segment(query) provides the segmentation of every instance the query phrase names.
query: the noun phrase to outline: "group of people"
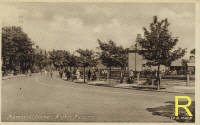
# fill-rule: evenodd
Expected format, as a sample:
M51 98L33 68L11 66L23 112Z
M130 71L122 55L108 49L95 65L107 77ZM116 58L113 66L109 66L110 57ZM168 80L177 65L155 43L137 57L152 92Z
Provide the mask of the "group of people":
M96 75L98 75L98 71L94 70L90 70L90 68L87 73L87 80L90 81L96 80L98 76Z
M10 76L12 78L14 75L14 70L8 70L8 76ZM2 73L3 77L5 74L5 72L3 70Z
M51 69L42 69L41 71L41 75L44 76L50 76L52 79L53 75L53 70Z
M77 70L70 71L68 68L62 69L62 67L59 71L59 77L62 79L64 75L68 81L69 80L71 79L73 81L75 79L79 79L80 77L80 72L77 68Z
M62 80L63 77L66 77L67 80L72 80L73 81L75 79L80 79L81 78L81 74L82 74L84 73L80 73L82 72L78 69L69 70L68 68L63 68L65 69L60 69L59 72L59 76ZM97 73L96 72L98 71L93 70L95 71L88 69L86 72L85 76L86 76L87 81L92 81L97 79Z

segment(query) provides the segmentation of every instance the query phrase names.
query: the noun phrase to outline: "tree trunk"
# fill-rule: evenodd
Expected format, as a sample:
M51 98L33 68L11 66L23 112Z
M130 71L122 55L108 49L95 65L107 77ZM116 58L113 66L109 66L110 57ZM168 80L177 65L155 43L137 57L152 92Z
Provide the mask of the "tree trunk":
M158 65L157 78L157 90L161 89L160 88L160 64Z
M84 67L84 84L85 82L85 65Z

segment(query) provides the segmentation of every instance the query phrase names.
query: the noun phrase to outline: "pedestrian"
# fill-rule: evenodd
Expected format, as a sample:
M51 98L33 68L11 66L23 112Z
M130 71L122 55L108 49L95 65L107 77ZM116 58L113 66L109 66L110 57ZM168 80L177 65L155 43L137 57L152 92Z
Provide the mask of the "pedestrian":
M13 78L14 72L15 71L11 70L11 78Z
M74 77L75 71L71 71L71 79L73 82L75 75Z
M76 72L76 78L79 79L80 79L80 73L78 69Z
M31 77L31 70L29 68L28 73L29 77Z
M61 80L62 79L63 73L62 67L59 72L60 76Z
M92 81L90 80L91 78L91 72L89 68L88 75L88 81Z
M51 79L53 76L53 70L51 68L50 73Z
M45 69L44 74L46 77L47 75L47 69Z
M70 80L70 72L67 68L66 74L67 76L67 80Z
M129 76L130 83L133 83L134 81L134 74L133 70L131 70Z

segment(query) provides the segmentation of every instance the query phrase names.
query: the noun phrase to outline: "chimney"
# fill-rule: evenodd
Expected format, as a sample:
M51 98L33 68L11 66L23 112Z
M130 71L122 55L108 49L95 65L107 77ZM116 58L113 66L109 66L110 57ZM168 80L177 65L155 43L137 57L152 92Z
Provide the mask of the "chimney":
M142 39L141 34L137 34L137 39L141 39L141 37Z
M142 39L141 34L137 34L136 43L135 49L136 47L138 50L142 50L142 48L140 44L140 40Z

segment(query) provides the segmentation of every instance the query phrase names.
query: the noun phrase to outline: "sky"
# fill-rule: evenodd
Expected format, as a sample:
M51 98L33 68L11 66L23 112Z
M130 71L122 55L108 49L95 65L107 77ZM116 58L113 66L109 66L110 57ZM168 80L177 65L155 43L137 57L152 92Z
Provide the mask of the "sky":
M169 29L173 37L178 37L179 41L175 47L187 48L187 53L184 58L188 58L190 54L189 51L195 47L195 4L183 3L113 3L56 3L52 2L46 3L40 3L36 2L32 3L14 3L10 2L8 3L3 3L2 22L2 26L21 26L24 32L28 34L32 41L41 48L48 50L57 49L66 50L73 52L79 48L86 49L90 49L95 50L98 45L97 38L104 42L111 40L117 43L117 45L121 45L126 48L132 46L135 42L137 34L142 34L143 38L143 27L149 28L149 24L153 21L153 16L157 15L159 20L167 18L170 24Z

